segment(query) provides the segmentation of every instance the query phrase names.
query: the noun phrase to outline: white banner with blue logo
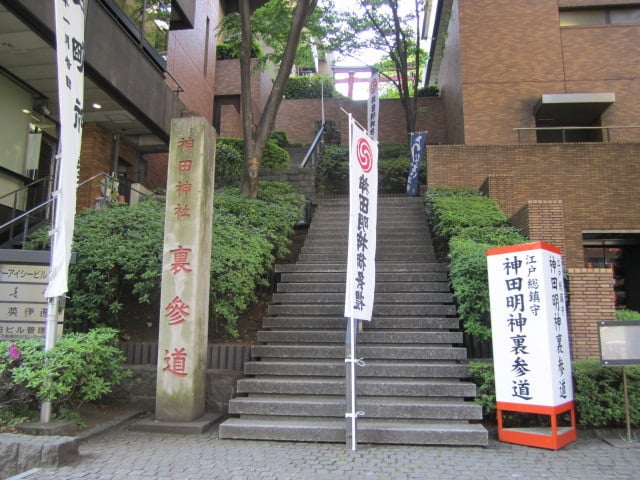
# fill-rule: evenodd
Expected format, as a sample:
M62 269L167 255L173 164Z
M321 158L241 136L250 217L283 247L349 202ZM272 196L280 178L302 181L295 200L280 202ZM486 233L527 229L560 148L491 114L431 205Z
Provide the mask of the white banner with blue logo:
M371 320L374 299L375 281L376 234L378 178L378 145L350 116L350 153L349 157L350 201L348 252L345 306L344 316L367 321Z
M427 132L413 132L411 135L411 157L412 155L409 171L407 185L407 196L416 196L418 193L419 174L426 141Z

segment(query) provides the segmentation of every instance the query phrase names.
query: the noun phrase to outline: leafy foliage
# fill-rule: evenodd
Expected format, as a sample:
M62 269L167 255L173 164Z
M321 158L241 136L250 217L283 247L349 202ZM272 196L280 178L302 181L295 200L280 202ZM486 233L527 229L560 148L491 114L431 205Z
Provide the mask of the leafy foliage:
M575 383L575 397L578 422L580 426L590 428L613 427L626 425L622 371L622 367L603 367L598 360L582 360L573 362L573 372ZM640 367L626 367L630 404L631 422L637 426L640 422Z
M263 156L262 165L265 168L287 168L290 164L290 156L288 152L278 145L278 142L274 139L267 142ZM244 140L240 138L221 137L217 141L217 145L224 145L232 148L236 150L242 158L244 150ZM242 160L241 162L240 172L242 172Z
M486 250L493 247L525 243L529 240L518 230L507 225L507 219L493 200L483 196L477 190L463 189L432 189L427 192L426 199L429 209L432 229L436 235L448 242L450 266L449 276L452 289L457 302L459 316L466 332L481 340L491 339L489 295Z
M235 147L230 145L221 139L216 143L216 154L215 177L216 186L239 186L242 174L243 162L242 153L238 151Z
M577 419L578 425L583 428L604 428L619 427L626 424L622 374L622 367L607 367L600 365L599 361L594 359L573 361L572 366ZM485 418L492 418L495 414L495 378L492 364L488 362L469 362L469 369L472 380L477 386L477 392L476 402L483 406L483 413ZM627 372L630 403L631 422L637 426L640 422L640 367L625 367Z
M627 321L629 321L640 320L640 312L632 310L617 310L616 313L616 320Z
M496 411L495 374L492 362L487 362L471 361L469 364L469 374L472 381L477 385L475 402L482 405L483 416L486 419L494 418Z
M427 201L432 215L431 220L435 235L448 238L460 233L463 229L471 227L501 227L507 225L507 217L501 211L497 203L488 197L482 196L479 192L471 190L460 195L460 190L434 189L427 192Z
M275 141L278 146L284 149L291 145L288 139L286 131L282 130L275 130L271 132L269 139Z
M312 76L304 76L290 77L284 91L284 97L288 99L320 98L323 96L326 98L341 97L341 94L335 89L333 80L330 76L324 75L314 75Z
M130 371L123 368L124 357L119 348L117 330L101 327L85 333L69 333L60 338L53 349L45 352L43 340L26 340L15 342L0 342L0 378L2 382L0 389L0 409L6 408L11 409L18 403L31 409L37 408L41 402L47 400L53 402L55 407L59 409L69 405L76 406L84 402L96 402L111 392L113 388L130 375ZM11 355L7 353L13 344L19 355Z
M419 97L436 97L440 96L440 89L438 85L430 85L422 87L418 88L418 93L417 93Z
M227 42L222 42L217 45L216 50L216 60L236 60L239 58L240 52L237 48L237 45ZM261 48L258 43L253 42L251 54L252 58L257 58L262 56L263 52Z
M406 191L407 180L410 163L410 150L408 145L400 144L381 144L379 151L379 193L402 193ZM325 149L324 154L316 172L316 178L318 191L323 194L348 193L348 158L349 152L347 146L330 146ZM424 167L420 173L420 181L426 184L425 171Z
M65 323L75 330L86 330L93 326L103 324L122 328L124 320L118 318L122 307L126 302L154 303L158 301L160 287L165 204L159 201L150 200L136 205L116 205L100 210L88 210L76 217L74 248L78 255L78 262L70 268L69 295L65 315ZM255 298L256 287L265 283L265 279L275 259L287 253L289 240L303 204L303 197L287 185L263 181L260 186L265 189L258 200L247 200L236 189L224 188L216 192L211 266L211 296L212 322L218 331L235 335L238 317ZM44 230L29 240L28 249L47 246L48 238Z

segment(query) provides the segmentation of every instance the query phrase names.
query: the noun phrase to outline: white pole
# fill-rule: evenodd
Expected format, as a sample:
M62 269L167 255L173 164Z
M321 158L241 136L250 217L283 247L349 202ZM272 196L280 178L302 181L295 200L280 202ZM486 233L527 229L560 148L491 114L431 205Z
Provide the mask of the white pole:
M44 352L46 352L52 349L55 345L57 337L58 303L59 297L51 297L47 299L47 311ZM40 423L49 423L51 418L51 401L46 400L41 403L40 412ZM50 377L48 373L43 381L47 384L51 381Z

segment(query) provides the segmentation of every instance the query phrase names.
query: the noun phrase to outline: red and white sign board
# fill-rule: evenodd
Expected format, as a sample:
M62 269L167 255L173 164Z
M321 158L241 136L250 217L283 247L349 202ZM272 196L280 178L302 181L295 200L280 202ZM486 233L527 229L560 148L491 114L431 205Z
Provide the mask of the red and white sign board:
M564 274L560 249L541 242L489 249L487 253L494 366L496 389L496 400L499 413L499 436L501 440L550 448L558 448L575 439L575 424L573 429L558 430L556 422L559 413L569 412L574 424L572 382ZM502 410L515 412L545 414L552 416L551 436L539 435L529 438L529 434L516 431L506 431L501 428L501 414ZM564 439L558 439L564 433ZM562 442L572 436L568 442Z

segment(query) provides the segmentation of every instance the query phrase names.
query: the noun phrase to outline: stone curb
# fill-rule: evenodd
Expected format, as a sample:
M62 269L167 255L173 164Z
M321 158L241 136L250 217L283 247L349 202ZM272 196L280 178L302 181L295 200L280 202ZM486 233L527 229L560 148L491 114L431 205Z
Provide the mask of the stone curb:
M21 472L38 467L55 467L69 462L76 458L79 454L78 450L80 443L88 439L106 432L144 414L147 410L135 409L81 433L76 436L46 436L4 433L0 435L0 474L2 478L6 476L17 475Z

